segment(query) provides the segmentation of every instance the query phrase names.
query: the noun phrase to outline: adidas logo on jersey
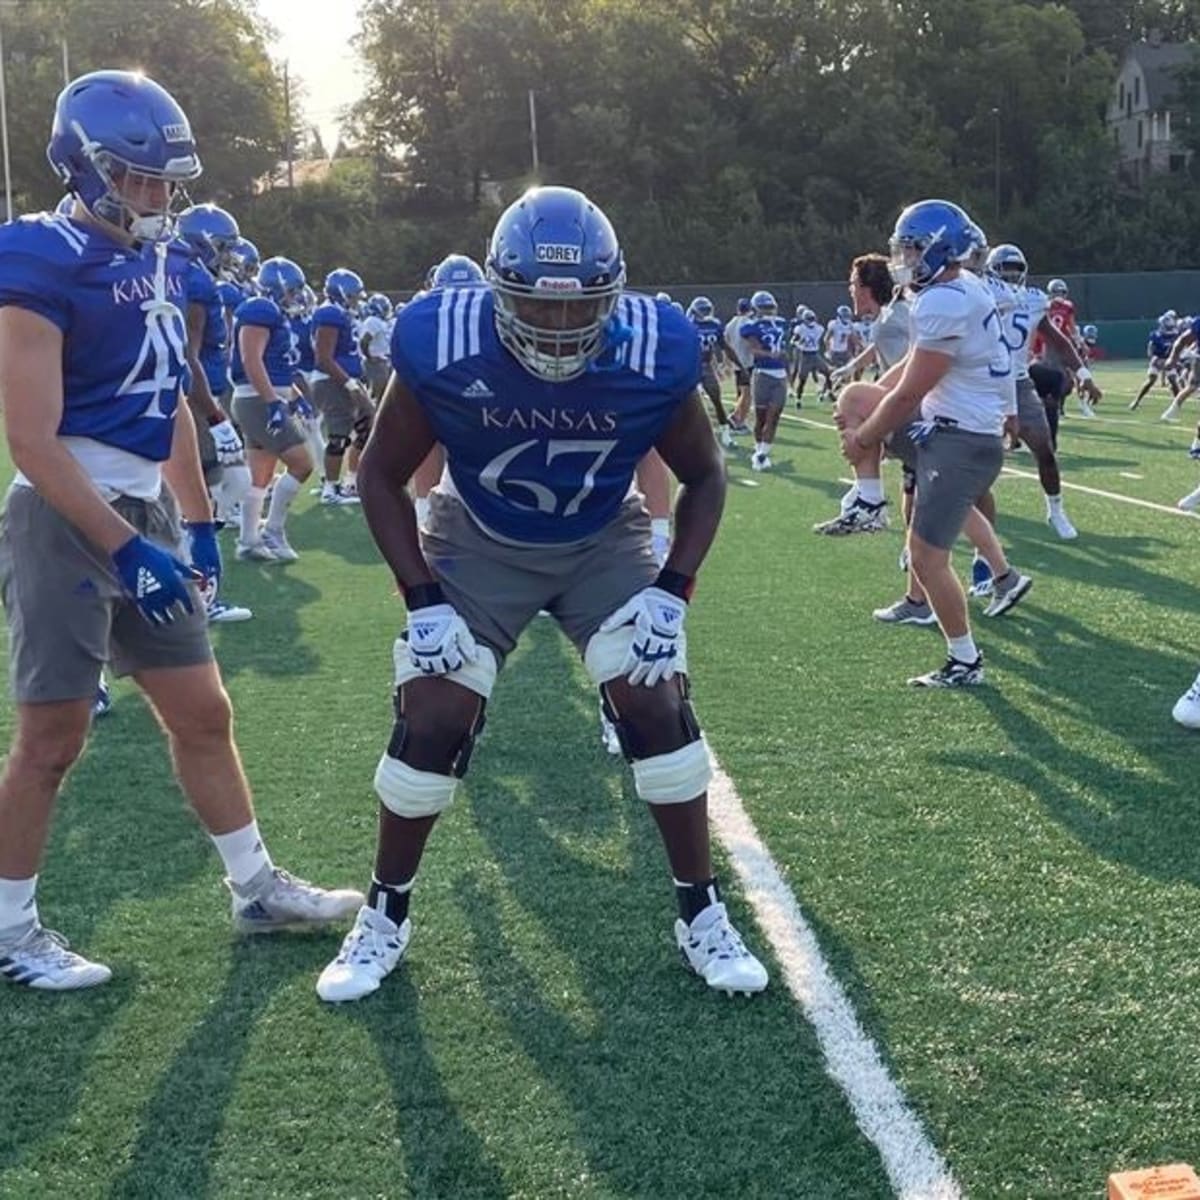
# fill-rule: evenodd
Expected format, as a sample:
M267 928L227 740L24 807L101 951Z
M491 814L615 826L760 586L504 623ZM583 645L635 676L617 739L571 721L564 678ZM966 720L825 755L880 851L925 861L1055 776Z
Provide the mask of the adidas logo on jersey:
M462 395L465 398L475 399L494 398L494 393L486 383L481 379L477 378L463 390Z
M162 589L162 584L147 568L140 568L137 577L137 598L141 599Z

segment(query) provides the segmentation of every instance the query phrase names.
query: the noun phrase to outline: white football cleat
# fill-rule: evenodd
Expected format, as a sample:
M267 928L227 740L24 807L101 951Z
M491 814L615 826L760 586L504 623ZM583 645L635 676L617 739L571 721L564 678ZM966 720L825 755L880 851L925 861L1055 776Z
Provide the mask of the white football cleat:
M750 463L751 469L757 472L764 470L763 463L764 456L758 451L755 451L752 455Z
M1182 510L1190 512L1196 510L1200 505L1200 488L1199 488L1180 499L1177 503L1177 507Z
M1077 396L1079 409L1079 415L1086 419L1094 419L1096 415L1093 408L1090 400L1082 395Z
M236 545L235 552L236 559L240 561L248 561L271 562L275 561L275 557L260 537L253 542L246 543L239 540Z
M1047 522L1062 540L1075 540L1078 536L1077 530L1071 523L1063 510L1060 508L1055 510L1049 510L1047 514Z
M721 427L720 441L722 446L726 448L735 448L736 445L734 435L727 425Z
M1174 422L1179 420L1180 414L1180 407L1173 401L1162 414L1160 420L1164 422Z
M63 991L89 988L108 982L113 972L105 965L93 962L70 950L68 941L59 933L35 924L17 940L0 950L0 978L38 990Z
M1190 687L1179 699L1173 707L1172 716L1177 723L1189 729L1200 729L1200 674Z
M745 946L740 936L730 922L724 902L706 907L689 925L683 919L677 919L675 925L676 941L685 965L705 980L709 987L730 995L737 992L747 995L763 991L768 984L768 975L764 966Z
M353 889L326 890L294 877L280 868L266 866L245 886L238 886L230 880L225 881L232 895L232 915L234 928L237 933L254 934L315 928L345 919L355 913L364 902L363 894Z
M284 562L294 562L298 560L299 555L290 544L283 530L276 530L264 526L261 537L262 543L271 553L275 561Z
M209 623L236 623L251 619L253 615L252 610L245 607L231 604L214 597L206 606L206 615Z
M335 959L324 968L316 984L317 995L326 1002L337 1003L357 1000L378 990L383 979L398 966L411 939L412 927L411 919L406 918L399 927L384 914L364 904L359 910L354 926L346 936Z
M1014 577L1004 588L993 580L992 599L984 611L985 617L999 617L1016 605L1027 595L1033 585L1033 579L1014 570L1009 573Z

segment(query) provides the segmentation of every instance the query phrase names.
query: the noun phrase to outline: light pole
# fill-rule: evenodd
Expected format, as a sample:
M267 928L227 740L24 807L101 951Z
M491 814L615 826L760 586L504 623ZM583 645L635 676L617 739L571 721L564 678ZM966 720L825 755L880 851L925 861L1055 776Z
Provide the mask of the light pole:
M993 118L994 148L994 221L998 222L1000 217L1000 198L1001 194L1000 179L1000 107L991 107L991 113Z

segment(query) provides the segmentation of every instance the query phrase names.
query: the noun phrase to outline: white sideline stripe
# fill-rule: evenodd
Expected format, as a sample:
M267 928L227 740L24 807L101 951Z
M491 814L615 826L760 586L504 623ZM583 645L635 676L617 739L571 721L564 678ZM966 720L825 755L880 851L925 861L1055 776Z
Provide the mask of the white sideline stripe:
M1062 488L1141 507L1176 517L1191 519L1197 519L1198 514L1134 497L1082 485L1063 480ZM836 431L836 426L785 413L781 415L786 419L819 428ZM1010 476L1035 480L1040 479L1036 473L1006 466L1002 468L1002 473Z
M876 1148L899 1200L961 1200L962 1191L881 1059L877 1047L859 1023L847 995L832 974L809 925L771 855L762 842L731 780L713 757L714 777L708 793L709 812L715 831L731 861L762 930L774 949L788 988L813 1027L824 1056L827 1073L844 1092L860 1130Z
M1141 480L1145 477L1143 475L1131 472L1122 471L1118 473L1121 477L1133 480Z

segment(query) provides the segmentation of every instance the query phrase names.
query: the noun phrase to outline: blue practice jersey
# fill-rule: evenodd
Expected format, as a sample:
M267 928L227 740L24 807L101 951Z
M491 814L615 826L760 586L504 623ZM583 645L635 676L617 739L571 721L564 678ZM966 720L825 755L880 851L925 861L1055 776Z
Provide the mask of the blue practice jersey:
M722 343L724 328L723 323L714 317L697 319L693 321L699 340L702 363L707 364L711 363Z
M205 323L199 351L199 360L212 393L218 397L227 391L229 384L229 348L227 344L227 330L223 306L218 291L218 284L199 260L192 260L186 278L186 297L188 304L200 304L205 310Z
M700 376L699 344L693 324L668 304L628 292L618 301L617 314L632 336L575 380L551 384L533 377L500 343L495 330L492 292L487 286L437 290L409 303L398 315L392 337L391 359L398 377L420 403L444 451L454 489L482 525L504 539L533 544L566 543L590 537L614 519L628 491L636 467L697 387Z
M333 356L338 365L351 378L362 378L363 364L354 327L354 322L349 312L331 301L327 301L315 309L312 315L312 333L315 341L318 330L323 327L334 327L337 331L337 339Z
M63 411L58 436L87 438L157 463L170 457L175 414L181 391L191 383L186 364L185 281L190 255L182 241L169 244L161 257L153 244L131 249L109 238L102 231L61 216L37 214L0 227L0 306L17 306L51 320L63 333Z
M754 356L753 368L764 370L786 370L787 365L785 345L788 334L788 324L786 320L777 316L752 319L742 323L739 329L740 336L745 339L756 338L763 349L769 352L769 357Z
M315 368L315 361L312 340L312 323L311 314L296 315L289 318L292 331L295 337L298 356L297 369L302 372L312 372Z
M276 303L265 296L245 300L236 310L234 316L234 348L232 374L234 385L246 384L250 382L245 372L241 354L239 334L242 326L255 326L265 328L269 334L263 357L265 366L270 382L277 388L289 388L298 366L299 356L290 322Z
M1151 333L1148 345L1149 357L1156 358L1166 358L1169 354L1175 339L1174 335L1156 329Z
M226 279L218 281L216 286L221 305L226 309L231 311L235 309L252 294L247 287L231 280Z

